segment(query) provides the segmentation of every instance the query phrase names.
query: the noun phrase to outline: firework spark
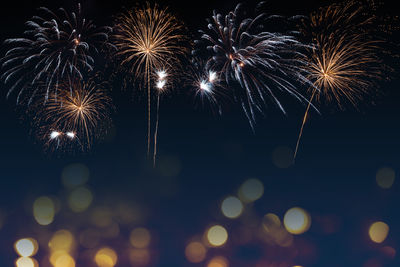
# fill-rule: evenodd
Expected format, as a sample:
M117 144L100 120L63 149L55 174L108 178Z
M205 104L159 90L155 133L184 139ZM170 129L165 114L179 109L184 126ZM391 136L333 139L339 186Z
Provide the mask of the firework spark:
M380 43L371 33L370 27L374 17L365 15L365 7L358 2L350 2L345 4L334 4L311 14L310 20L305 21L303 28L303 32L311 38L315 45L315 49L310 49L309 62L306 68L309 74L308 78L312 81L314 86L309 89L311 95L308 106L305 113L297 142L295 152L295 158L297 153L304 126L307 120L310 105L313 100L319 103L323 102L336 105L343 110L346 102L356 107L361 100L374 88L381 74L379 66L380 60L377 54L378 48Z
M89 149L94 139L99 136L106 125L109 121L109 115L112 108L111 100L102 84L98 84L93 79L88 82L83 82L76 80L71 85L68 83L61 83L56 91L51 93L48 100L44 103L40 101L35 107L37 114L34 120L39 130L39 137L47 140L49 135L50 141L56 141L59 143L61 139L68 141L77 140L82 149Z
M147 89L148 109L148 130L147 150L149 156L150 150L151 116L151 76L156 70L166 68L170 69L175 68L179 61L179 57L183 56L187 53L187 49L181 44L186 38L183 33L185 28L182 23L166 9L162 9L157 5L152 6L148 3L144 7L131 10L119 15L116 20L115 27L115 45L118 50L117 55L121 60L121 64L127 67L130 72L134 74L137 78L141 77Z
M301 57L299 50L305 47L295 37L290 35L264 31L263 26L265 21L277 17L264 14L257 15L253 18L245 16L241 3L236 8L225 16L214 11L214 15L208 21L208 29L202 32L201 40L195 43L204 44L206 49L199 48L196 52L208 54L207 65L222 75L229 88L233 90L235 98L240 102L252 128L255 122L255 110L262 112L262 107L266 102L267 96L285 113L285 109L278 98L277 93L286 92L300 100L304 99L297 90L293 80L307 83L307 79L303 74L303 67L305 62ZM209 88L205 83L202 88Z
M77 78L82 78L84 71L91 71L94 67L94 60L93 55L98 52L101 45L106 44L111 28L107 27L97 28L92 21L85 19L82 15L81 7L79 4L76 12L69 13L61 7L58 13L53 12L47 8L42 7L38 10L45 14L42 16L35 16L30 20L26 22L27 29L24 33L26 37L20 38L8 39L4 42L11 47L1 61L3 70L2 80L10 86L7 97L18 89L17 100L17 104L23 96L27 94L29 99L29 104L41 88L45 90L45 98L48 99L51 88L57 88L60 81L71 81Z
M219 114L221 114L221 108L218 101L216 96L217 92L216 88L221 86L219 82L219 76L217 72L212 70L208 69L205 61L195 56L191 61L190 67L188 69L186 78L188 86L195 88L195 95L200 98L203 105L206 100L210 105L212 111L216 107L218 107Z

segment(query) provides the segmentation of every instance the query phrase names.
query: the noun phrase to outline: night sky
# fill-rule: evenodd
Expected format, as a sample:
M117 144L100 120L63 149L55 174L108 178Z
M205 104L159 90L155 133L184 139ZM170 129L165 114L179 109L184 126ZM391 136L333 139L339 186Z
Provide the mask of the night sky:
M144 226L151 232L151 261L146 266L206 266L214 256L224 256L232 267L263 266L318 266L323 267L338 266L365 267L400 266L400 217L399 213L400 191L398 176L400 169L399 78L394 74L392 80L380 83L380 94L357 109L350 107L345 110L323 106L319 108L321 114L311 110L295 163L291 164L290 156L294 149L306 106L290 98L284 98L287 115L282 114L274 105L269 105L264 116L258 116L254 133L239 105L232 100L227 100L221 117L198 102L190 88L181 86L162 99L160 114L159 155L155 169L146 159L146 97L114 86L111 93L116 111L111 116L113 125L87 153L48 153L34 138L29 122L23 119L23 107L17 106L14 97L6 98L7 87L1 82L0 107L0 266L12 266L18 257L12 245L20 238L31 237L39 240L39 253L34 256L41 266L51 266L44 263L48 250L44 233L67 229L75 234L87 227L82 219L98 206L112 206L118 202L139 207L142 219L128 225L120 225L119 236L112 238L103 238L93 250L106 246L114 248L120 259L116 266L140 266L126 263L124 256L131 229ZM275 213L282 221L286 211L293 207L301 207L310 214L312 221L310 229L304 234L294 236L294 248L283 248L253 240L243 244L236 244L233 237L240 227L250 227L251 221L246 216L261 219L266 213ZM35 8L40 6L73 8L73 1L15 1L1 7L0 24L1 40L21 35L25 21L35 14ZM87 212L73 214L63 202L68 192L61 180L62 172L76 162L87 166L91 176L86 185L95 196ZM223 12L234 9L236 1L186 1L182 3L170 0L159 2L183 20L192 34L196 35L198 29L207 27L205 19L211 15L213 9ZM221 215L220 206L225 197L236 194L241 184L251 178L257 178L264 186L264 194L260 199L246 206L250 210L239 219L231 220ZM220 248L210 248L204 261L194 264L185 258L185 247L194 237L202 235L207 228L215 223L225 226L229 234L228 244ZM110 25L115 14L135 5L132 1L115 0L104 3L94 0L82 1L84 13L99 25ZM32 215L32 202L40 196L52 196L61 200L61 209L55 216L54 222L48 226L38 226ZM286 15L305 14L333 1L302 1L294 4L287 0L271 1L271 12ZM369 225L377 221L384 221L390 228L386 241L379 244L372 242L368 234ZM377 171L385 167L393 169L397 176L389 190L378 187L376 180ZM85 260L85 248L78 247L75 252L76 266L98 266ZM335 230L327 234L323 223L326 218ZM398 252L394 255L382 252L384 247L389 247ZM386 3L385 12L395 12L390 4ZM248 1L247 5L252 9L257 1ZM216 267L225 265L208 265Z

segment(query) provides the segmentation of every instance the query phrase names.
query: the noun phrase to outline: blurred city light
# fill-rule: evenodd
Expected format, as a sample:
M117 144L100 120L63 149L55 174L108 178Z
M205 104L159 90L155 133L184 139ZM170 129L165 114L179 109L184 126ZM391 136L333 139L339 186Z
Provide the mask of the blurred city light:
M90 190L85 187L79 187L70 192L68 199L68 203L71 210L75 212L82 212L86 210L90 205L92 203L93 197L93 196Z
M129 224L135 222L139 222L142 218L142 210L138 204L134 203L126 203L120 202L122 203L118 203L116 208L115 209L117 220L122 224Z
M94 259L96 263L99 267L112 267L116 265L117 261L117 256L116 252L113 249L106 247L97 251L97 252Z
M286 168L290 167L293 163L294 155L294 153L292 149L288 147L277 147L272 153L272 160L275 166L279 168Z
M88 181L89 177L89 169L84 165L79 163L75 163L67 166L63 169L62 174L62 181L64 186L70 189L83 185Z
M189 262L196 263L202 262L205 259L207 250L206 249L204 245L202 243L194 241L195 242L191 242L186 246L185 253L186 257Z
M223 226L219 225L214 225L208 229L206 236L209 244L216 247L219 246L221 246L225 244L228 238L228 234L226 230Z
M130 249L129 254L129 259L132 266L145 266L149 264L151 259L150 253L148 249Z
M130 242L133 247L141 249L141 248L145 248L149 246L151 239L151 235L149 231L147 229L143 228L137 228L133 230L130 235Z
M106 227L112 224L113 223L112 216L112 211L107 207L103 206L99 206L94 208L91 213L91 222L98 227Z
M36 254L38 250L38 245L37 241L31 238L24 238L17 241L14 246L16 252L22 257L28 257L32 256Z
M53 252L50 257L50 261L54 267L75 267L75 261L73 257L64 251L56 251L58 252Z
M39 266L36 260L32 258L28 257L21 257L17 259L15 263L16 267L37 267Z
M395 180L395 171L391 168L382 168L378 170L376 174L376 181L379 187L386 189L390 188L393 184Z
M229 265L228 261L225 257L219 256L215 256L217 257L212 258L207 265L207 267L228 267Z
M60 230L56 232L55 232L50 240L48 245L51 251L63 251L67 253L70 253L73 249L75 245L74 242L74 237L70 231L66 230Z
M393 247L389 246L386 246L382 248L381 247L381 251L383 255L390 259L394 259L396 255L396 251Z
M276 214L271 213L267 213L263 218L262 223L264 230L266 230L267 232L271 232L281 227L281 222L279 218Z
M38 224L43 225L48 225L52 223L54 219L55 213L55 205L53 201L53 200L48 197L43 196L36 199L33 204L33 213L34 217Z
M289 233L296 234L301 234L305 232L310 228L311 224L311 218L309 214L304 210L300 208L297 207L289 209L285 214L284 217L284 224L286 229Z
M389 231L389 227L386 223L379 221L377 222L375 222L370 226L369 231L369 235L372 241L376 243L381 243L387 238Z
M262 197L262 196L264 192L264 187L262 183L262 182L257 179L249 179L242 184L239 189L239 196L240 200L246 203L252 202Z
M221 206L222 213L227 217L232 219L235 218L239 217L242 213L243 209L243 205L241 201L238 198L231 196L224 199Z

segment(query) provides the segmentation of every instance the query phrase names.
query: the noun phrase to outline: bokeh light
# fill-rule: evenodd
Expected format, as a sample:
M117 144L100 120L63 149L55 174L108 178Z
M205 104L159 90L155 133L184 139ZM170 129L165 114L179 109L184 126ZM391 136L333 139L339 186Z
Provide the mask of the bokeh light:
M93 200L93 196L90 190L85 187L78 187L70 192L68 199L68 203L71 210L75 212L82 212L86 210L89 207Z
M262 224L265 230L268 231L273 231L273 230L278 228L281 226L281 222L279 218L276 214L270 213L268 213L263 217Z
M36 254L38 250L38 245L37 241L31 238L24 238L17 241L14 246L16 252L22 257L28 257L32 256Z
M295 207L290 209L285 213L284 218L284 224L286 229L289 233L296 234L301 234L305 232L310 228L311 224L311 218L309 214L304 210L301 208Z
M48 197L43 196L36 199L33 204L33 213L34 217L38 224L43 225L48 225L52 223L54 219L55 213L55 205L53 201L53 200Z
M241 201L238 198L231 196L224 199L221 206L222 213L227 217L232 219L235 218L239 217L242 213L243 209L243 205Z
M393 184L395 180L395 172L392 168L388 168L386 167L378 170L376 174L376 181L379 187L386 189L390 188Z
M213 258L208 262L207 267L228 267L229 265L228 261L225 257L219 256L217 256Z
M147 229L143 228L137 228L133 230L132 231L130 235L130 242L133 247L138 248L145 248L149 246L151 239L151 235L149 231Z
M84 164L77 163L73 164L72 164L65 167L62 173L62 181L65 187L72 189L79 186L83 185L88 181L89 177L89 170Z
M142 218L142 210L140 206L135 203L129 203L131 204L125 203L119 203L115 209L116 215L117 220L121 223L124 224L129 224L135 222L139 222Z
M70 253L74 247L74 237L70 231L66 230L60 230L56 232L55 232L50 240L48 245L51 251L55 252L58 251L63 251L67 253Z
M208 229L206 236L209 244L213 246L221 246L225 244L228 238L228 234L226 230L223 226L219 225L214 225Z
M106 247L97 251L94 259L96 263L99 267L112 267L116 265L117 261L117 256L116 252L113 249Z
M243 202L247 203L252 202L262 197L262 196L264 192L264 187L262 183L262 182L257 179L249 179L242 184L239 189L239 197Z
M129 259L132 266L145 266L149 264L151 259L149 250L147 249L130 249L129 254Z
M279 218L276 214L270 213L268 213L263 217L262 222L263 231L265 234L265 241L270 244L275 245L277 245L283 247L290 247L293 243L293 236L283 227L281 222Z
M189 262L196 263L202 262L205 259L207 251L204 245L200 242L193 241L195 242L191 242L186 246L185 253L186 257Z
M388 246L386 246L381 248L381 253L388 258L393 259L395 258L396 254L396 249L392 248L394 247Z
M75 267L75 261L73 257L64 251L56 251L58 252L53 252L50 257L50 261L54 267Z
M15 263L16 267L37 267L39 266L36 260L32 258L28 257L21 257L17 259Z
M112 212L108 207L102 206L98 206L100 207L95 207L91 213L91 222L98 227L106 227L112 224L113 222L112 216Z
M387 238L389 231L389 227L386 223L379 221L377 222L375 222L370 226L369 231L369 235L372 241L376 243L381 243Z
M293 150L291 148L282 146L275 149L272 153L272 160L275 166L279 168L287 168L291 166L293 164L294 154Z

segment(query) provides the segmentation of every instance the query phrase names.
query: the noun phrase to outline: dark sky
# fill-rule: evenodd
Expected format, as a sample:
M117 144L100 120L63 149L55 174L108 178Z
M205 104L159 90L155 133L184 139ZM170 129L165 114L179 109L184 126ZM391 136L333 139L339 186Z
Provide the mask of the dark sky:
M7 88L1 84L0 101L0 209L8 214L8 231L0 229L0 266L10 266L16 257L11 245L20 233L28 199L42 195L58 195L62 190L60 175L64 167L71 163L79 162L87 165L91 173L89 184L99 198L118 195L147 207L149 215L146 225L159 234L157 266L188 266L183 255L185 243L190 236L200 233L214 218L213 212L223 197L233 193L244 180L255 176L264 183L265 196L254 206L258 213L274 212L282 216L287 209L294 206L305 207L313 217L332 213L341 218L343 228L333 236L320 236L317 227L311 228L306 238L318 248L317 259L304 266L361 266L376 254L366 235L368 224L376 220L383 220L391 227L387 244L400 251L400 218L397 205L400 201L398 176L391 189L385 191L376 186L375 175L379 168L389 167L400 173L399 81L396 77L379 88L382 93L373 104L366 103L358 110L351 108L345 111L321 107L321 116L313 111L306 126L299 153L294 165L283 169L275 166L272 159L273 151L280 146L294 148L305 107L289 98L287 102L288 116L283 115L272 105L266 109L264 117L258 117L255 133L252 132L239 106L233 102L227 104L221 117L196 104L189 88L183 87L162 100L160 113L159 162L166 168L178 164L179 173L171 177L161 176L159 168L153 169L145 161L146 140L145 98L133 97L131 92L112 87L116 112L111 116L114 125L102 142L95 144L90 153L69 155L45 153L35 141L28 124L20 119L21 114L15 103L15 98L5 99ZM35 14L35 8L41 6L56 7L60 6L71 7L71 1L26 1L14 0L2 5L0 17L1 41L9 37L20 35L25 21ZM205 18L209 16L214 8L224 11L232 9L236 3L229 1L186 1L182 3L170 0L163 2L184 21L193 33L206 26ZM82 2L85 13L100 25L109 24L113 15L135 4L131 1L112 0L105 3L91 0ZM294 4L287 0L271 1L271 8L276 14L305 14L328 1L298 1ZM249 252L231 253L231 267L252 265L234 264L254 255ZM399 266L395 260L385 261L383 266Z

